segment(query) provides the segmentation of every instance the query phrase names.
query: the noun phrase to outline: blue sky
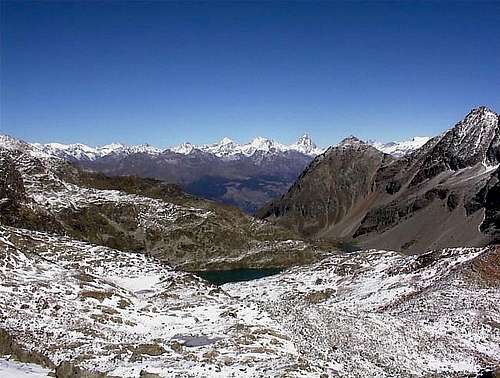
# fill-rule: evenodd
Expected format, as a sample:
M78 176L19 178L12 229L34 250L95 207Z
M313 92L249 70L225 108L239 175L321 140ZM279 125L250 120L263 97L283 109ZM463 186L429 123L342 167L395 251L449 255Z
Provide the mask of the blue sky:
M1 119L0 132L31 141L82 142L93 145L117 141L134 144L147 142L162 147L188 141L195 143L211 142L226 136L245 142L258 134L289 143L306 130L320 146L327 146L350 134L385 141L420 135L435 135L450 127L474 107L484 104L500 112L500 2L347 2L179 3L169 2L11 2L1 1Z

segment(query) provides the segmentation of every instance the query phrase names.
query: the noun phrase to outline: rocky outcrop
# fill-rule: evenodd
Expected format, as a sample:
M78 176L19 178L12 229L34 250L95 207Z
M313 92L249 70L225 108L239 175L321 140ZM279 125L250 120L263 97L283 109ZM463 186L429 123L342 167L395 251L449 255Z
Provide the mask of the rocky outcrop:
M494 243L500 244L500 169L496 169L484 186L479 191L466 205L466 208L469 214L473 214L482 209L484 209L484 219L480 226L481 231L491 236Z
M16 169L14 161L10 158L8 154L0 152L0 213L2 217L6 217L9 213L16 212L22 203L26 198L25 190L23 180L20 172Z
M0 327L0 356L8 355L20 362L33 363L46 367L50 368L54 368L54 365L51 361L47 356L43 354L29 349L22 345L17 342L8 331Z

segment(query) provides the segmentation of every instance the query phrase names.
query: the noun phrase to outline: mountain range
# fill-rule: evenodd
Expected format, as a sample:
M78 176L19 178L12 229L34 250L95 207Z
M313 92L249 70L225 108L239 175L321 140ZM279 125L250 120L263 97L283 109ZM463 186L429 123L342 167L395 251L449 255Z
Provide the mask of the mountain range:
M33 143L34 147L50 155L59 157L75 163L85 169L112 175L136 175L178 184L189 193L205 198L237 206L251 215L259 208L272 199L283 194L314 157L324 152L311 139L308 134L304 134L296 143L286 145L266 138L258 137L246 144L239 144L226 137L217 143L200 145L186 143L164 150L148 145L127 146L119 143L115 143L99 147L92 147L82 144L66 144L53 143L43 144ZM408 153L421 146L428 138L419 137L410 141L385 143L370 142L380 150L399 156Z
M177 185L146 177L104 175L42 147L0 135L0 376L17 376L34 373L62 378L206 376L234 377L288 376L293 377L363 376L490 377L500 374L500 334L498 330L500 291L500 203L500 131L497 113L483 107L473 110L454 127L403 156L390 155L352 136L312 158L285 194L271 201L252 217L237 208L187 194ZM191 153L158 152L159 160L181 155L194 169L203 156L209 162L203 170L219 161L247 162L249 158L268 164L278 172L282 169L270 155L299 156L299 151L260 152L235 159L225 150L212 153L195 149ZM263 279L215 285L202 278L201 270L215 272L273 268L274 275ZM150 162L156 152L142 150L130 153L111 153L91 161L105 160L125 169Z

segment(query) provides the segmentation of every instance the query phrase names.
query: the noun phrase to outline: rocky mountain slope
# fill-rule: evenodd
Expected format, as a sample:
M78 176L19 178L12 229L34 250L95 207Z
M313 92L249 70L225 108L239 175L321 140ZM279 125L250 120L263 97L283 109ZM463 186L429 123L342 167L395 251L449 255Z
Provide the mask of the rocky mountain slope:
M321 254L319 250L283 228L271 226L246 215L236 208L219 204L187 195L176 186L164 184L156 180L127 177L111 178L104 175L84 172L64 160L47 155L30 145L14 139L2 137L0 151L0 197L0 221L6 225L59 234L125 251L140 251L153 255L172 266L196 270L215 268L222 269L239 267L282 266L314 260Z
M313 161L286 194L261 209L257 215L284 225L306 236L348 240L365 246L411 252L454 246L478 246L500 241L498 170L500 161L500 132L498 114L484 107L473 110L453 128L432 139L411 154L398 158L382 153L366 143L351 138L328 150Z
M0 375L41 376L48 373L59 378L145 377L351 377L380 376L456 377L477 376L483 378L499 374L500 358L500 248L494 245L477 248L450 248L426 252L429 246L456 243L485 244L497 240L500 190L498 120L485 108L474 110L455 127L411 154L398 159L352 137L316 158L278 205L266 208L275 219L292 230L247 216L237 209L185 194L178 186L156 180L128 176L112 177L84 170L37 147L9 137L0 136ZM268 278L216 286L185 270L287 267L295 266ZM371 250L343 253L327 242L303 241L296 233L318 238L340 236L362 243L406 243L399 249L421 254L413 257L385 250ZM407 237L419 238L412 243L405 242Z
M376 374L381 377L406 376L470 376L500 366L500 315L497 304L500 299L499 250L495 247L451 249L430 253L417 257L403 257L393 252L369 251L333 255L317 264L293 269L269 278L216 287L191 274L173 270L153 257L142 254L124 252L73 240L67 237L0 226L0 355L9 355L12 360L40 364L60 377L168 377L172 376L201 377L213 376L222 377L310 377L327 376L358 377ZM11 361L8 366L11 371L17 366ZM45 371L31 366L30 371Z

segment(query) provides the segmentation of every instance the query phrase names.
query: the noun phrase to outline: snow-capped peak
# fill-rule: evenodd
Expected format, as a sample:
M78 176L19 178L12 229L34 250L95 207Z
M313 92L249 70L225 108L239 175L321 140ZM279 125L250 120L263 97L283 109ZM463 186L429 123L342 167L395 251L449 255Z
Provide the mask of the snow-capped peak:
M113 143L96 147L91 147L87 145L79 143L72 144L50 143L45 144L33 143L30 145L45 153L52 156L56 156L68 160L92 160L114 154L128 154L139 153L156 154L162 151L148 144L130 146L120 143Z
M270 152L272 149L283 150L279 147L283 146L281 144L273 141L269 139L261 137L256 137L248 144L243 146L242 150L246 154L252 154L256 151Z
M422 136L417 136L409 140L395 142L391 142L385 143L371 140L367 142L377 149L385 153L398 157L406 155L413 152L421 147L430 140L430 137Z
M219 143L201 145L197 146L190 143L186 143L170 148L171 151L182 154L189 154L196 150L203 151L214 155L218 157L227 158L232 158L236 156L241 155L249 157L258 152L269 154L291 151L295 151L306 155L315 156L322 153L324 151L317 147L311 139L308 134L304 134L296 143L290 145L286 145L264 137L257 137L245 144L239 144L229 138L225 137Z
M234 144L234 141L227 137L224 137L219 143L219 145L223 145Z
M186 142L171 148L170 150L173 152L180 154L187 155L191 153L195 148L195 146L189 142Z
M309 133L304 133L297 141L296 145L307 146L315 146L315 145L312 140L308 134Z
M318 148L316 144L313 142L308 133L304 133L297 141L297 142L289 147L292 149L301 152L307 155L312 155L310 156L318 155L324 152L322 149Z
M203 151L220 157L224 156L231 155L234 150L238 145L234 141L227 137L224 137L221 141L217 143L199 146L194 146L195 149Z
M140 144L142 145L138 145L127 147L125 147L125 149L132 153L137 153L156 154L161 153L161 150L149 144Z

